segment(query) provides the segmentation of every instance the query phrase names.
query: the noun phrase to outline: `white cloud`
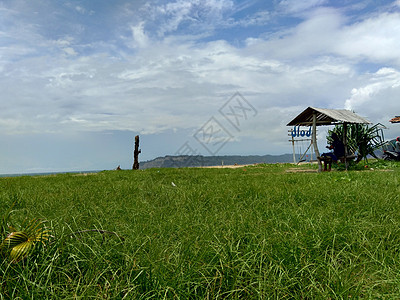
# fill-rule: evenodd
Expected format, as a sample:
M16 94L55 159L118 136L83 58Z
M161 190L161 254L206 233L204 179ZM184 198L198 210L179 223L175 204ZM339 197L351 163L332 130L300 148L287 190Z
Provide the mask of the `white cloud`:
M75 10L79 13L81 14L85 14L86 12L85 8L84 8L81 6L75 6Z
M338 54L356 58L359 58L377 62L392 62L400 65L400 52L396 50L400 48L400 13L383 13L381 14L364 20L358 23L344 27L342 32L338 37L337 43L334 48Z
M325 0L305 0L301 1L295 0L281 0L279 4L280 6L290 13L300 13L322 5L327 3L329 1Z
M374 73L365 75L364 84L358 87L352 89L350 98L345 101L345 108L359 112L368 117L374 123L380 122L385 124L392 116L399 114L398 101L400 97L400 71L393 68L382 68Z
M77 55L77 52L71 47L67 47L62 50L68 55L73 56Z
M150 3L142 7L143 15L147 16L148 26L157 24L156 30L159 37L175 32L179 29L185 30L186 29L190 31L192 29L198 32L203 31L211 31L219 24L223 23L224 16L224 12L232 10L234 6L233 1L229 0L176 0L160 5L154 5Z
M144 22L142 22L136 26L131 26L132 35L133 39L133 47L137 48L135 47L143 48L147 46L148 46L149 40L149 38L148 37L144 31Z
M31 73L35 69L35 76L24 79L25 83L8 95L8 99L19 99L24 92L27 98L28 104L20 113L29 126L21 128L16 123L5 130L12 132L28 130L39 132L49 130L54 131L95 130L132 130L149 133L158 133L172 127L181 129L201 126L203 122L218 111L221 105L236 91L240 91L246 96L250 95L254 105L261 109L273 109L278 112L286 107L316 104L318 99L336 107L342 105L346 92L351 86L346 82L353 72L352 68L339 60L324 58L303 66L296 66L276 60L266 59L244 49L235 48L225 41L215 41L196 46L192 41L173 37L156 42L148 39L147 46L133 55L125 56L123 60L105 56L91 56L66 59L44 57L23 65ZM14 85L21 81L22 74L15 74L10 79ZM241 132L257 136L255 126ZM335 90L339 86L343 89L342 94L329 92ZM68 46L70 42L64 40L57 42L62 46ZM284 120L288 117L283 113L278 117ZM50 115L43 113L44 106ZM5 109L0 115L8 113Z
M297 60L307 58L311 58L317 55L331 55L341 31L341 27L344 22L343 17L337 10L327 8L315 10L308 19L301 23L297 26L290 29L284 29L279 35L279 32L265 38L251 39L249 45L254 52L261 53L264 51L266 56L285 60L290 59Z
M252 51L259 53L264 49L265 55L276 59L280 59L298 61L307 60L322 56L333 56L347 58L349 62L356 63L368 62L371 63L382 63L400 65L400 52L396 50L400 48L400 14L396 12L390 13L383 13L365 18L356 23L349 24L349 19L343 16L340 10L329 8L319 8L308 14L308 18L297 26L289 30L282 31L282 34L264 38L251 38L247 40L247 44Z
M272 19L274 17L272 17L270 12L265 10L266 11L258 11L253 14L248 15L245 17L240 18L236 19L232 17L227 18L222 21L219 25L221 27L225 28L242 27L247 28L245 27L256 26L264 26L269 23Z
M352 89L350 98L346 100L345 105L346 109L355 109L369 102L372 102L374 98L378 94L384 90L391 89L395 89L400 87L400 72L392 68L382 68L375 73L371 75L369 79L369 83L364 86L357 88Z

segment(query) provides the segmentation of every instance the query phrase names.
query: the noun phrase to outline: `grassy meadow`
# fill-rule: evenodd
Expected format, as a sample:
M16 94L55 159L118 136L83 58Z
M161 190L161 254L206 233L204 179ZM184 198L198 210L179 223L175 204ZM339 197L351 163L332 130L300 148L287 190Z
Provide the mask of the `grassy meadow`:
M368 169L315 173L316 166L296 166L288 164L260 165L234 169L185 168L179 169L154 169L134 171L107 171L87 175L67 174L48 176L0 178L0 212L4 212L14 203L11 222L17 226L27 219L42 218L54 237L44 246L39 247L25 259L13 264L3 255L0 265L0 299L285 299L400 299L400 163L372 162ZM93 231L75 235L71 233L87 229L107 230L118 234L101 234Z

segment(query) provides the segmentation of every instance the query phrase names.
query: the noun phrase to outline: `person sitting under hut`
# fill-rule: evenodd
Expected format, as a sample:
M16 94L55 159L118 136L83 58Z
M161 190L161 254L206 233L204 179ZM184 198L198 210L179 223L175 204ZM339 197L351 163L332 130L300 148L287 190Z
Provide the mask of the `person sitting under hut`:
M344 156L345 152L344 144L343 143L339 138L336 133L332 133L331 137L332 137L333 141L332 142L327 148L333 150L333 152L324 153L320 156L324 159L320 159L324 161L324 171L327 171L327 162L329 165L329 170L331 170L331 165L332 161L336 163L339 159L339 158Z
M400 137L397 137L395 143L395 152L400 153Z

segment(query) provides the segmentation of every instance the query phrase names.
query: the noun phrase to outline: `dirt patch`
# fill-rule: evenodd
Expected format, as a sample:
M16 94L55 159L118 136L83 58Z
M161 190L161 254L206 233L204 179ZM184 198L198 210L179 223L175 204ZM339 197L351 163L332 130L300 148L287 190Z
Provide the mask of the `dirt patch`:
M284 171L287 173L318 173L318 170L316 169L304 169L294 168L290 168Z
M243 165L228 165L212 166L203 166L199 168L240 168L248 166L254 166L254 164L247 164Z
M98 174L94 172L92 173L81 173L75 174L72 176L85 176L96 175Z

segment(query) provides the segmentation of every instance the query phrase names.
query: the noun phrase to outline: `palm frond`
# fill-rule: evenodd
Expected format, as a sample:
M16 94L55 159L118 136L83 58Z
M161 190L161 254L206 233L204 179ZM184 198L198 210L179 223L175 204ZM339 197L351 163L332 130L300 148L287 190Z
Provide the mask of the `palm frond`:
M11 232L4 240L0 246L0 250L7 253L10 259L15 262L19 261L23 259L33 250L37 242L45 244L49 237L49 232L44 226L43 222L37 219L34 219L28 223L25 229L18 231Z
M348 153L357 153L357 162L361 161L362 159L366 160L368 155L376 157L374 152L385 143L384 139L383 128L385 128L382 124L378 123L370 127L365 124L348 124L346 137L347 141L347 145ZM343 125L340 124L335 126L334 130L329 130L327 139L331 144L332 140L332 133L336 133L339 137L343 137Z

